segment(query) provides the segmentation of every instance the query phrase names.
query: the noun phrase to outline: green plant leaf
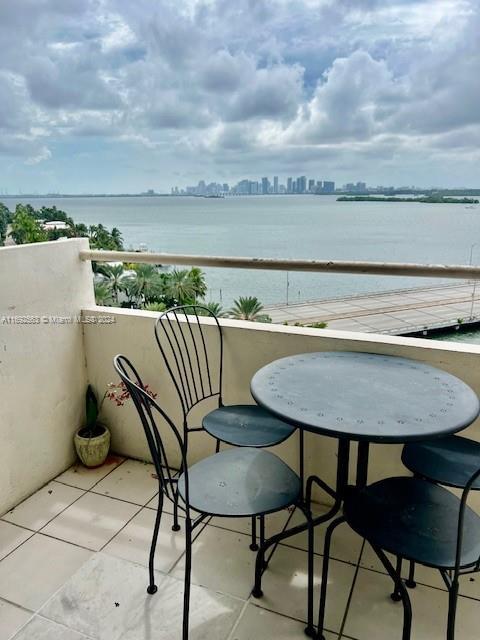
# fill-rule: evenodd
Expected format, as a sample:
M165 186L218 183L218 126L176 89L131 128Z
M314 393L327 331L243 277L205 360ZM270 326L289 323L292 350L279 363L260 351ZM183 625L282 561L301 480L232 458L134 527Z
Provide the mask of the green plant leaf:
M91 385L88 385L86 393L86 426L90 429L94 427L97 421L98 415L98 403L97 398L93 389Z

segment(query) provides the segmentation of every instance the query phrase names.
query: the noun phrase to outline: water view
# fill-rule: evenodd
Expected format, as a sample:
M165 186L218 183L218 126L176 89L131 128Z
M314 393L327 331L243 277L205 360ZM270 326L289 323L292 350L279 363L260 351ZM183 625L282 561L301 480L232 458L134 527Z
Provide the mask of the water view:
M108 227L117 226L123 235L125 248L146 245L149 250L172 253L235 256L467 264L473 240L480 236L480 206L473 209L457 204L391 203L371 202L336 202L336 196L288 196L257 196L220 198L168 197L36 198L3 200L12 210L17 202L30 203L36 208L55 205L79 222L89 225L101 223ZM289 273L288 297L291 302L437 284L439 280L413 278ZM254 295L266 304L287 301L287 277L285 273L226 269L205 269L209 288L208 299L221 301L227 305L238 295ZM474 246L473 264L480 260Z

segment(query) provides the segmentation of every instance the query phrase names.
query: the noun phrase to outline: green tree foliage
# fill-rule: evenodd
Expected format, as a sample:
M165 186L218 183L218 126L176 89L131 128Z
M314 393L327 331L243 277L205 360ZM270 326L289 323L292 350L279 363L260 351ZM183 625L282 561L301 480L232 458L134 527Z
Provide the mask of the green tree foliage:
M246 297L239 297L238 300L234 300L234 304L230 312L231 318L260 322L264 322L268 323L271 322L271 318L267 314L263 313L263 304L255 297L250 296Z
M98 282L94 284L96 304L102 306L112 306L113 302L113 298L111 290L107 283L102 282Z
M144 306L144 309L148 311L160 312L164 312L167 308L165 304L160 302L155 302L157 303L149 303Z
M16 244L21 244L41 242L49 240L47 232L43 230L41 225L35 217L30 212L31 207L28 205L17 205L12 221L12 228L10 233L13 239Z
M114 302L118 304L119 294L123 289L123 282L126 276L124 270L123 265L114 265L106 263L100 265L98 268L97 273L101 273L106 279L105 283L110 288L112 296Z
M0 202L0 246L3 245L6 237L8 225L11 220L11 215L10 211L4 204Z
M209 302L205 303L200 301L198 304L202 306L197 309L197 314L201 316L207 316L212 314L218 318L228 317L228 312L224 310L220 303L216 302ZM208 311L202 308L205 307Z
M82 223L75 223L71 217L55 206L36 209L30 205L17 204L13 217L5 205L0 203L0 245L6 232L6 223L16 220L15 234L11 234L14 240L18 244L51 240L56 240L62 237L72 238L77 237L89 237L91 248L110 250L123 250L123 240L120 232L116 227L110 231L101 224L88 227ZM65 223L65 228L58 228L44 229L42 223L57 221Z
M117 228L113 228L111 232L101 224L93 225L88 228L88 236L90 240L90 245L92 249L117 250L123 250L123 240L120 232Z

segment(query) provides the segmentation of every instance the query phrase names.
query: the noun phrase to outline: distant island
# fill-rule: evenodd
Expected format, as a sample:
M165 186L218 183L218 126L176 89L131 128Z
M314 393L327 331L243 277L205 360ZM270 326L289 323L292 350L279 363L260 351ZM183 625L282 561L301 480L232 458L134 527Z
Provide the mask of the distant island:
M440 195L434 195L409 198L395 197L385 197L365 195L359 195L357 196L341 196L337 198L337 201L364 201L387 202L405 202L409 203L413 202L428 203L465 204L478 204L479 200L477 199L464 197L464 198L447 197Z

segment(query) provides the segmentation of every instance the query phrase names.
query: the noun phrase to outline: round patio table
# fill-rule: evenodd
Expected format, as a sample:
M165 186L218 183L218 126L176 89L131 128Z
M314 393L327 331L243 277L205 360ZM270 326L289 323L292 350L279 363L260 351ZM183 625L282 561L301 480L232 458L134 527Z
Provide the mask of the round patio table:
M312 483L315 482L336 500L329 512L314 519L315 525L331 520L340 509L344 492L348 483L348 467L351 441L358 441L356 486L363 486L367 483L369 443L403 443L416 440L429 440L459 431L470 425L480 413L479 398L467 384L447 372L411 359L360 352L320 352L295 355L279 359L265 366L254 375L251 382L251 392L257 403L287 422L307 431L338 439L338 459L336 489L330 488L319 476L310 476L307 481L307 502L311 495ZM299 525L274 536L264 543L262 553L270 546L307 528L307 525ZM309 564L309 598L307 635L315 635L312 613L313 571Z
M479 401L474 391L465 383L449 373L418 361L400 357L358 352L322 352L301 354L276 360L258 371L251 380L251 393L259 404L288 422L309 431L338 438L368 442L401 443L414 440L425 440L443 436L459 431L471 424L479 414Z

